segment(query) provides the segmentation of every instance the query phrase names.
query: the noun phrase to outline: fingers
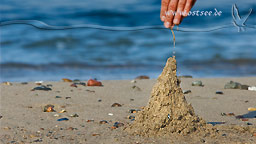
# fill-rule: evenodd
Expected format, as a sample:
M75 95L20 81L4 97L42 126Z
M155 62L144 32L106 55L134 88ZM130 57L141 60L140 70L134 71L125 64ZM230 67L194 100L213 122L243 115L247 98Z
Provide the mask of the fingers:
M177 11L175 14L174 21L173 19L173 24L178 25L182 22L181 21L183 10L185 6L187 0L179 0L178 4Z
M171 0L168 6L168 11L164 22L164 26L167 28L170 28L173 24L173 22L174 14L177 8L178 2L180 0Z
M195 4L196 0L187 0L186 4L185 5L183 16L185 16L186 17L193 6Z
M169 1L171 0L162 0L161 4L161 8L160 17L161 21L163 21L164 22L166 17L166 13L168 9Z

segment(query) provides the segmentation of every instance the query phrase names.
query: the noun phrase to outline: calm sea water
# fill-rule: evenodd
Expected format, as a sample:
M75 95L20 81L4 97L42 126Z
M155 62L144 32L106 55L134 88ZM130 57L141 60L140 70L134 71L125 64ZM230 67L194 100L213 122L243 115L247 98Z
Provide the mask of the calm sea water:
M0 36L1 52L0 63L1 81L24 81L47 80L59 80L63 78L79 79L84 80L91 78L106 79L132 79L139 75L146 75L155 78L159 75L168 57L172 56L173 49L172 40L172 35L170 30L149 30L128 32L118 31L114 32L91 29L81 29L50 31L37 29L27 25L9 25L11 26L0 27ZM124 26L128 27L139 26L158 25L162 24L159 18L160 0L149 0L145 1L131 0L127 1L113 0L78 0L74 1L70 0L2 0L0 5L1 15L1 22L11 20L39 20L55 26L86 24L92 24L108 26ZM238 32L235 27L225 29L212 32L175 32L176 38L176 45L175 49L178 66L178 75L191 75L195 77L256 76L256 29L248 29L244 32ZM217 17L212 16L190 17L185 18L181 27L195 28L204 28L228 24L232 22L231 9L232 4L236 3L242 16L246 14L250 8L255 9L245 24L256 25L256 5L255 0L247 0L241 1L231 0L221 1L223 0L208 1L198 0L195 6L192 10L209 11L214 11L215 7L218 11L222 11L222 15Z

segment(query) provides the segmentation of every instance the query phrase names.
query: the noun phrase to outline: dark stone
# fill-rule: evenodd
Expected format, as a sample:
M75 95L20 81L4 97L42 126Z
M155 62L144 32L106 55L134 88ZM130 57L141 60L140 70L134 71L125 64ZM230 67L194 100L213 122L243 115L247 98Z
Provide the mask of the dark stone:
M70 119L66 118L61 118L56 121L68 121Z
M184 75L182 76L178 76L178 78L192 78L192 76L188 75Z
M32 89L32 91L37 90L42 90L47 91L52 90L52 89L43 85L42 86L36 87Z
M124 126L124 124L119 122L115 122L113 126L117 128L120 127Z
M57 96L54 98L63 98L61 96Z
M183 94L187 94L193 92L190 90L185 90L184 89Z
M217 94L223 95L224 93L221 91L216 91L216 95Z

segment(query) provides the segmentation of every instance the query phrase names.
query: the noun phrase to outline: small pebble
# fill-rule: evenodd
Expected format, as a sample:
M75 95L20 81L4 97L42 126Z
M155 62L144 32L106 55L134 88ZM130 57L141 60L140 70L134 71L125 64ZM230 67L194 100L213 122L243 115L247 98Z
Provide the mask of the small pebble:
M132 119L131 120L135 119L135 116L128 116L128 119Z
M59 117L61 115L57 114L54 114L55 117Z
M114 103L114 105L113 103L111 107L121 107L122 105L118 103Z
M105 120L102 120L98 123L103 124L105 124L109 122Z
M192 78L192 76L188 75L184 75L182 76L178 76L178 78Z
M69 86L74 87L78 88L76 87L78 86L74 83Z
M142 75L137 77L134 79L136 80L149 79L150 79L149 76Z
M225 124L225 122L207 122L207 124L210 124L214 126L220 124Z
M108 113L109 116L113 116L113 113Z
M138 86L133 85L135 86L132 86L132 88L138 91L142 91L141 90Z
M136 83L136 80L132 80L131 83Z
M226 116L226 113L221 113L221 116Z
M65 82L72 82L72 80L65 78L61 79Z
M88 92L95 93L95 91L93 90L85 90Z
M241 118L242 121L248 121L250 119L246 118Z
M134 101L134 99L130 99L130 101Z
M73 82L80 82L80 80L78 79L74 79Z
M120 127L124 126L124 124L119 122L115 122L113 126L117 128Z
M92 134L92 136L100 136L100 134Z
M87 122L94 122L94 120L87 120Z
M99 98L98 102L102 102L101 98L100 100Z
M221 91L216 91L216 95L217 94L223 95L223 92Z
M1 120L3 116L0 116L0 118Z
M28 84L28 82L21 82L22 85L24 85Z
M248 122L247 125L253 125L253 124Z
M194 81L193 83L192 81L192 86L203 86L202 81Z
M79 115L77 114L71 114L70 117L79 117Z
M66 97L66 99L71 99L71 97Z
M63 98L60 96L55 96L55 98Z
M190 90L185 90L184 89L183 94L187 94L193 92Z
M82 82L76 82L73 84L79 85L86 86L86 83Z
M68 121L70 119L66 118L61 118L56 121Z

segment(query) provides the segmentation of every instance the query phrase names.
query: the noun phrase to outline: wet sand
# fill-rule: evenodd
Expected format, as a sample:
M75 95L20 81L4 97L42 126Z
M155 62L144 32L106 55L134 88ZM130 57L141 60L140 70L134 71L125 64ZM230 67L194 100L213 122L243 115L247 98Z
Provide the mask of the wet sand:
M102 81L103 87L91 87L79 85L77 87L71 87L72 82L43 82L43 85L51 84L51 91L44 91L40 90L30 91L37 86L34 82L29 82L28 84L14 83L10 85L1 84L1 99L0 116L3 116L0 120L1 125L0 130L0 143L33 143L37 142L44 143L124 143L132 144L137 143L235 143L255 143L256 137L251 129L256 128L256 112L249 112L248 107L256 107L256 91L241 90L235 89L224 89L224 85L231 80L244 84L256 86L256 77L250 77L246 78L181 78L181 86L183 90L191 90L192 92L184 95L188 102L192 104L196 114L208 122L225 122L225 124L220 124L215 126L223 135L216 137L202 137L184 136L169 138L151 138L129 135L123 129L129 124L133 122L126 117L131 116L136 116L136 113L129 113L129 109L139 109L147 105L150 95L151 89L157 80L136 80L136 83L132 83L131 80L114 80ZM53 104L55 112L43 112L43 108L48 104ZM204 87L195 86L191 86L191 83L196 80L202 80ZM236 119L237 115L243 115L249 119ZM120 124L119 127L112 127L116 121L125 125ZM115 103L120 103L121 107L110 107ZM61 118L68 118L68 121L56 121ZM220 95L214 93L221 90L224 94ZM100 124L100 120L105 120L109 123ZM222 113L234 113L224 117ZM67 110L63 113L58 113L62 110ZM75 114L79 117L69 117ZM241 126L245 127L244 129L236 126ZM60 99L55 97L60 95ZM233 127L231 129L226 127Z

